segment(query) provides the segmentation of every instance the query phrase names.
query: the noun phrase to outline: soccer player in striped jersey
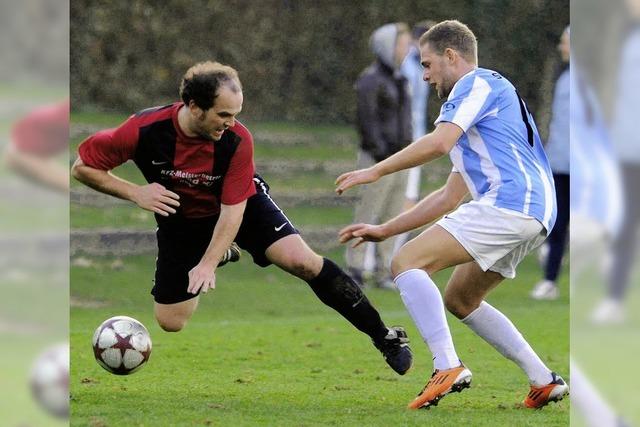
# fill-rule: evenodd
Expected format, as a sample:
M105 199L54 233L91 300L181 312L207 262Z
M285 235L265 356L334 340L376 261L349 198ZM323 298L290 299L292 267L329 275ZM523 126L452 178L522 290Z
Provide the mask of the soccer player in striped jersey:
M336 180L338 194L356 185L374 182L382 176L429 162L448 154L454 165L445 185L425 198L412 209L380 225L356 224L344 228L340 233L342 243L354 239L356 245L366 241L379 241L439 220L417 237L403 246L393 259L391 270L403 301L434 357L434 371L425 388L408 406L412 409L434 406L448 393L462 390L470 385L472 373L458 358L445 315L445 307L505 357L515 362L527 375L531 388L523 403L528 407L537 408L561 399L568 393L568 387L561 377L548 368L508 318L484 300L488 293L506 278L515 278L515 268L527 253L542 243L553 227L557 215L552 174L534 121L513 85L497 72L477 67L477 39L468 27L458 21L443 21L433 27L419 39L425 81L434 86L440 98L446 98L433 131L387 159L369 168L345 173ZM442 296L431 278L436 272L454 266L454 271ZM461 204L469 192L473 200Z

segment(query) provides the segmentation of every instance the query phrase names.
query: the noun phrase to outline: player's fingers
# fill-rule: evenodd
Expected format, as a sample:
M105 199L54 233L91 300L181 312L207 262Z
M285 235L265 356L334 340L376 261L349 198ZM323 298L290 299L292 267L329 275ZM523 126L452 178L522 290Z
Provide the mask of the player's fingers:
M339 191L339 194L341 194L347 190L355 185L354 179L351 175L350 177L346 178L340 185L336 191Z
M171 191L165 189L165 191L163 191L163 195L169 197L173 199L178 200L180 199L180 196L177 194Z
M341 183L344 179L349 176L352 172L347 172L342 174L337 178L336 179L334 184L337 185Z
M366 239L360 238L359 237L357 241L356 239L356 241L352 246L352 248L356 248L357 247L366 241L364 240Z
M368 236L369 234L370 229L368 227L364 226L353 231L352 234L355 237L361 237Z
M166 212L156 207L152 207L151 210L152 211L163 216L169 216L169 213Z
M177 207L181 206L180 205L180 202L175 199L165 196L160 196L159 201L161 201L163 203Z
M202 291L207 292L202 289L202 280L198 277L195 274L192 280L193 280L193 284L192 284L190 292L193 294L197 294L199 290Z
M352 233L365 227L367 225L362 223L357 223L359 224L352 224L343 228L339 232L340 235L347 234L352 234Z
M159 202L156 205L158 208L170 214L172 214L176 213L176 210L171 207L166 205L166 204Z
M341 243L345 243L352 239L354 237L349 233L347 234L339 235L339 242Z

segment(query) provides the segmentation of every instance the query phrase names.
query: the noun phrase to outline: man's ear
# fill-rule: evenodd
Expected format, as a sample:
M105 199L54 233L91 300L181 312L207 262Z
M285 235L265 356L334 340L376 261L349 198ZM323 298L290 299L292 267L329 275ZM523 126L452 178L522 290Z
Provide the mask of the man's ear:
M450 48L446 48L444 52L444 54L447 59L450 63L454 61L456 57L457 53L454 49Z
M199 107L197 105L194 100L190 100L188 106L190 113L195 117L199 118L203 114L203 110Z

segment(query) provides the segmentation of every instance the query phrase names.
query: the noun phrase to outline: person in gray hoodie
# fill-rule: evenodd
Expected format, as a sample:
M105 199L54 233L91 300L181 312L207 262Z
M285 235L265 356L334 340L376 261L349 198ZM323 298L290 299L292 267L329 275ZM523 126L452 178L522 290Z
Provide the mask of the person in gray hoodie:
M408 27L405 23L389 23L374 31L370 39L370 46L376 60L362 72L355 84L357 96L357 127L360 138L360 149L358 157L358 168L366 168L398 152L412 141L411 110L411 99L406 78L401 74L400 67L409 50L411 38ZM400 213L403 207L407 173L386 177L375 183L363 187L360 192L360 199L356 207L354 222L359 223L376 223L390 219ZM369 242L356 248L348 247L346 252L347 264L353 277L362 284L366 278L375 277L374 284L379 287L392 287L392 282L388 274L395 243L393 238L380 243Z

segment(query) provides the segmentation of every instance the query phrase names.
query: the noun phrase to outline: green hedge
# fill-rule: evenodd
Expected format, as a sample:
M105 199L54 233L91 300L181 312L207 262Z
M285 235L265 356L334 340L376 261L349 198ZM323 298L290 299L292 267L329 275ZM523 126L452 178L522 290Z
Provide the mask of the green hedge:
M192 0L188 1L114 0L107 2L95 0L74 0L71 4L71 82L73 109L78 110L120 111L127 112L177 99L177 86L184 71L196 61L213 59L232 65L239 71L245 90L245 117L258 120L291 120L313 123L348 123L353 120L355 105L353 83L362 69L373 59L367 47L369 34L377 27L387 22L402 21L410 23L427 18L437 20L456 18L468 23L480 40L480 65L499 70L516 84L534 112L538 105L545 63L555 56L556 40L569 19L569 0L528 0L368 1L227 0L223 1Z

